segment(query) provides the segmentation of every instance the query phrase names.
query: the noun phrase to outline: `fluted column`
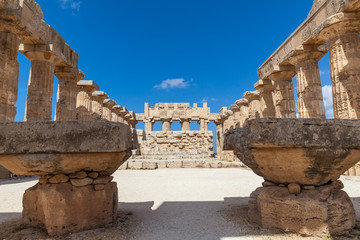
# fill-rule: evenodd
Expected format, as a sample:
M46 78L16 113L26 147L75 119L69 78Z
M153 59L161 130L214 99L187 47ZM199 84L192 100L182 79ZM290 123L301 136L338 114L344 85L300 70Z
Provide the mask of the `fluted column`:
M330 63L333 95L334 117L340 119L360 119L360 45L359 30L349 27L345 24L341 24L334 27L329 41L328 43L330 56Z
M240 110L239 105L238 107L235 103L228 108L233 112L233 126L231 127L236 128L240 128L241 122Z
M77 95L76 104L77 120L93 120L93 118L91 114L92 110L92 102L91 97L92 99L92 93L98 90L99 90L99 86L93 81L89 80L82 80L77 83L77 89L78 91Z
M296 118L296 110L293 85L292 79L295 75L295 68L290 67L286 70L273 73L270 77L275 83L276 91L275 97L276 113L276 118Z
M102 119L109 121L113 121L112 118L112 109L116 104L116 102L114 100L110 99L105 99L103 102L102 115ZM114 120L116 120L115 118Z
M6 29L0 28L0 59L1 57L0 66L0 122L5 122L14 121L16 113L16 109L15 105L17 100L18 90L19 65L18 60L18 52L20 41L16 34L7 31ZM4 24L2 21L0 24Z
M116 115L116 118L113 114L113 118L111 119L116 119L116 122L120 122L123 123L123 118L121 116L121 111L123 107L119 105L114 105L112 109L113 113L114 114Z
M223 138L222 140L223 130L223 124L224 120L220 115L219 118L213 122L216 124L216 139L217 143L216 147L217 151L217 157L220 158L221 158L222 154L222 144Z
M262 79L257 82L254 86L255 89L259 92L260 100L260 116L261 118L268 117L275 117L276 115L275 105L274 100L274 93L275 87L272 81L268 79Z
M182 117L181 119L180 117L180 122L182 126L182 131L190 131L190 127L191 117Z
M103 109L103 101L108 98L108 96L105 92L101 91L96 91L92 93L92 99L91 97L92 103L92 113L93 119L98 120L102 119Z
M50 52L42 51L36 51L40 48L43 48L43 46L29 46L25 45L22 51L27 58L31 61L31 65L28 89L27 99L25 113L25 121L51 120L52 114L52 104L53 88L55 65L59 60L57 57Z
M209 121L208 121L205 119L201 118L199 121L200 127L200 131L204 132L207 131L207 125Z
M240 99L235 102L235 103L239 108L239 127L242 128L247 120L248 120L249 116L249 105L248 100L244 99Z
M260 118L260 113L261 109L260 102L260 95L258 91L249 91L244 93L243 97L248 101L249 105L249 119L255 119Z
M326 118L322 92L322 88L321 84L319 67L318 62L323 56L326 52L326 50L322 51L318 49L322 46L304 46L304 50L301 51L296 55L290 59L290 63L294 65L296 73L297 79L298 110L299 118Z
M171 122L172 124L171 118L163 118L161 119L162 123L162 131L171 131Z
M77 89L77 83L85 77L84 73L77 69L66 67L56 67L55 74L59 81L58 86L57 100L55 116L55 121L72 121L77 119L76 103L77 99L78 90Z

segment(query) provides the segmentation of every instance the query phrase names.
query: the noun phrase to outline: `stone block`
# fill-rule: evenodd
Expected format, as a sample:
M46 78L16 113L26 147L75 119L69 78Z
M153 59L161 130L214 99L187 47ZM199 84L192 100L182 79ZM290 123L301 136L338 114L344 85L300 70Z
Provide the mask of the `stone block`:
M127 161L123 163L118 169L119 170L126 170L128 167L128 162Z
M210 160L209 163L210 167L213 168L221 168L222 167L222 163L218 161L212 160Z
M143 165L142 169L149 170L153 170L158 168L157 163L156 161L143 161Z
M344 191L330 187L326 188L322 187L314 190L303 190L300 194L296 195L289 193L286 187L269 186L271 187L263 187L259 188L251 194L249 202L249 208L248 212L250 220L260 225L265 228L276 228L285 231L295 232L304 236L310 236L324 238L330 233L332 236L337 235L341 235L349 233L355 225L355 211L350 198Z
M95 191L93 185L81 187L73 187L70 183L52 184L38 184L25 191L23 199L23 220L25 224L36 227L45 227L49 235L57 235L77 232L89 229L100 227L113 221L116 217L117 207L118 203L117 188L116 183L112 182L105 185L103 191Z
M158 168L166 168L167 166L167 162L164 160L161 160L157 161L157 164Z
M139 170L143 168L143 163L138 161L132 162L134 161L129 161L128 164L128 169L135 170Z
M166 167L169 168L181 168L183 163L181 160L167 160L166 163Z

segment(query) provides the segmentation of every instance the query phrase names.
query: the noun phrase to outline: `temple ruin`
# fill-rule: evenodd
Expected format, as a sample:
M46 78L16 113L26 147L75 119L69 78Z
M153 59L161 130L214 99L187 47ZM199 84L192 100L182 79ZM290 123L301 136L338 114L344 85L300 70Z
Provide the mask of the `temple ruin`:
M33 0L0 0L0 113L0 178L10 178L10 172L21 175L39 176L39 182L25 192L23 199L23 223L43 227L51 235L75 232L102 226L113 221L116 217L118 189L111 176L118 168L154 169L160 167L207 167L216 168L224 166L221 161L242 163L264 179L264 183L251 194L249 204L249 219L265 228L276 228L309 236L339 235L348 233L355 226L355 210L339 178L343 174L359 176L360 146L359 132L360 102L360 0L315 0L308 17L264 63L258 70L259 81L254 82L254 89L246 92L230 106L221 108L217 113L212 113L206 103L201 107L187 103L158 103L151 107L145 102L144 113L135 113L111 99L94 80L85 80L85 75L78 67L79 56L51 26L46 23L40 6ZM31 63L24 122L15 122L19 72L18 55L20 51ZM330 62L335 119L326 119L318 62L327 52L330 56ZM55 121L51 121L54 75L59 79L55 117ZM171 125L175 120L181 123L181 131L172 131ZM296 77L298 99L296 104L292 80ZM154 131L153 126L156 121L162 122L162 131ZM191 130L190 124L194 121L201 125L198 131ZM208 130L208 122L216 124L216 134ZM144 122L144 130L136 129L137 122ZM216 159L214 153L213 141L216 137ZM135 160L144 160L140 165ZM132 156L133 162L126 162ZM87 208L95 209L90 213Z

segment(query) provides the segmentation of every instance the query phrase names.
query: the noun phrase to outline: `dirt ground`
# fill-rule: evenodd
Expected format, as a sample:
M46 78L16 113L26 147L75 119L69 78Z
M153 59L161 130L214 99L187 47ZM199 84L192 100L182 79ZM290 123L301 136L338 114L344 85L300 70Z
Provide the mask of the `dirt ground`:
M0 240L116 240L202 240L273 239L283 240L288 239L304 239L296 234L287 233L275 230L265 230L248 222L247 215L247 203L249 194L261 185L262 179L248 170L240 169L163 169L152 171L117 171L114 175L114 181L118 182L119 194L119 206L117 220L113 223L98 229L56 237L48 237L44 230L28 227L21 223L21 211L22 207L21 200L23 192L28 188L36 183L36 178L29 178L13 181L0 181ZM352 199L357 212L357 220L360 220L360 177L342 177L345 189ZM317 239L360 239L360 221L357 226L350 235L336 238L326 237ZM304 238L310 240L316 238Z

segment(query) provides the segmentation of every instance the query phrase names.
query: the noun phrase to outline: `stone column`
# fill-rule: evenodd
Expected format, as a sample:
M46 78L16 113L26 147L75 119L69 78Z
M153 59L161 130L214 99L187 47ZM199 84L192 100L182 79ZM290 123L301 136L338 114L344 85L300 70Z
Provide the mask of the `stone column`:
M261 118L270 117L275 117L276 115L274 100L274 93L275 87L272 81L268 79L262 79L257 82L254 86L255 89L259 92L260 98L260 116Z
M205 119L201 118L199 121L200 127L200 131L205 132L207 131L207 125L209 121L208 121Z
M249 116L249 104L247 100L245 99L240 99L235 102L235 103L239 108L239 127L242 128L247 120L248 120Z
M91 97L92 103L92 113L93 119L98 120L102 119L103 109L103 104L104 100L108 98L108 96L105 92L101 91L96 91L92 93L92 99Z
M117 122L123 123L123 118L121 116L121 111L123 107L119 105L115 105L115 107L114 105L112 109L113 113L117 116L115 118L113 114L113 118L111 119L116 119L116 123Z
M3 28L5 24L0 20L0 59L1 57L0 66L0 122L9 122L14 121L16 113L16 109L15 105L17 100L18 90L19 65L18 60L18 53L20 41L16 34L14 34Z
M332 27L332 31L330 33L330 38L328 42L330 57L330 62L332 85L333 99L334 113L334 117L338 119L360 119L360 45L359 30L352 27L348 22L343 24L338 24Z
M92 93L98 90L99 90L99 86L93 81L89 80L82 80L77 83L77 88L78 92L77 97L76 104L77 120L93 120L93 118L91 114L92 110L92 102L91 97L92 99Z
M180 120L180 122L182 126L182 131L190 131L190 127L191 117L181 117Z
M171 125L172 121L171 118L163 118L161 119L162 123L162 131L171 131Z
M25 111L25 121L36 121L43 120L50 121L52 117L52 102L53 88L55 65L59 60L52 52L41 51L37 51L38 48L43 48L43 46L23 46L23 54L31 61L31 65L29 81L28 88L27 99Z
M297 77L297 86L298 104L298 108L299 118L326 118L322 92L322 88L321 84L319 67L318 62L323 56L327 50L321 51L319 46L304 46L304 50L301 51L295 56L290 59L290 63L294 65Z
M146 119L145 121L144 119L145 131L153 131L153 125L154 123L152 119Z
M222 153L222 143L223 125L223 120L220 115L219 118L213 122L216 124L216 139L217 143L216 147L217 151L217 158L221 159Z
M102 119L109 121L113 121L112 118L112 109L116 104L116 102L114 100L110 99L106 99L103 101L102 116L101 114Z
M241 122L241 115L239 106L238 106L234 104L229 107L229 108L233 113L233 128L240 128Z
M290 67L284 71L275 72L269 77L275 82L276 92L275 98L276 112L276 118L296 118L296 108L295 104L293 84L292 79L295 75L295 67Z
M255 119L260 118L260 113L261 109L260 102L260 95L258 91L249 91L244 93L243 97L248 101L249 105L249 119Z
M121 122L126 124L129 125L128 121L126 120L126 116L130 115L129 114L129 112L125 107L122 107L121 111L120 109L120 118L119 118Z
M77 86L77 82L84 79L85 75L80 70L72 68L66 67L55 67L55 74L59 81L58 87L57 100L56 110L55 117L55 121L71 121L76 120L77 116L76 108L77 94L78 93Z

